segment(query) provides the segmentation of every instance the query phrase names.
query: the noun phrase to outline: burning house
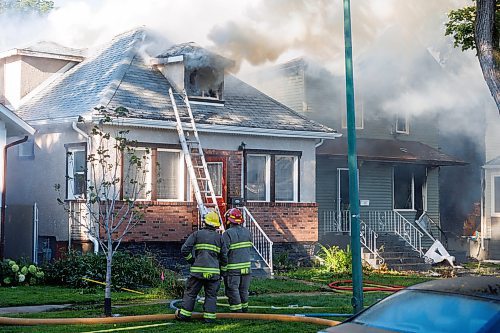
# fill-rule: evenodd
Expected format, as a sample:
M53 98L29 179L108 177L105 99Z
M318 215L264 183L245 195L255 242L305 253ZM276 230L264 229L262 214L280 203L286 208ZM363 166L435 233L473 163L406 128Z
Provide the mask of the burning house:
M392 113L384 112L384 104L393 97L396 88L409 82L405 88L410 89L418 84L418 79L410 77L405 71L409 68L440 70L439 66L427 51L396 67L398 59L394 59L393 72L384 73L384 83L370 79L382 77L377 64L369 59L358 60L367 80L361 80L355 90L357 147L359 175L359 192L361 215L361 240L365 259L375 265L385 263L390 267L398 269L422 269L429 268L424 257L430 255L427 251L438 241L446 244L440 222L440 171L442 167L465 165L464 161L448 155L440 150L437 116L413 116L405 108ZM338 128L343 137L335 140L327 140L317 146L316 181L316 199L319 206L319 233L321 242L345 246L349 243L350 221L349 184L347 158L347 126L345 104L344 77L334 75L314 62L299 58L254 75L249 79L260 89L301 114L333 128ZM389 87L386 82L394 82Z
M185 163L185 153L180 146L169 88L179 92L186 89L216 194L219 208L222 212L234 202L243 200L248 224L258 225L259 250L266 264L271 265L273 252L287 251L292 258L309 254L318 238L318 206L316 202L316 161L315 146L324 139L333 139L339 136L334 130L306 118L228 73L231 61L191 43L175 45L153 57L142 57L144 46L150 43L147 32L140 29L121 34L101 47L84 52L60 47L36 49L2 59L6 73L25 68L24 75L33 75L30 85L3 87L4 100L14 108L16 114L37 130L28 157L21 154L26 150L11 150L9 158L9 184L17 184L9 196L9 209L13 215L16 210L35 203L38 208L38 254L47 258L56 256L70 247L88 250L96 247L95 242L82 228L87 180L86 157L93 152L87 140L95 115L94 107L103 106L112 109L121 106L128 109L128 115L120 124L147 154L151 154L159 167L148 171L148 185L151 191L144 191L139 199L149 204L145 217L125 238L122 247L138 251L148 249L159 254L166 263L173 266L179 262L178 249L187 236L199 226L198 212ZM61 184L66 202L72 206L70 215L58 205L53 184Z

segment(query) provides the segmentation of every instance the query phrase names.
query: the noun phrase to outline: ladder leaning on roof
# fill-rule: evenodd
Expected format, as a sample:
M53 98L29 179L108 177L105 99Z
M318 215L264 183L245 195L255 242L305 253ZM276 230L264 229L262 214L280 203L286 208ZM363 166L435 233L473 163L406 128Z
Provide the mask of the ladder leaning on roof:
M183 115L180 115L179 110L177 106L172 88L169 88L169 94L172 103L177 125L176 126L181 146L185 156L186 164L199 211L201 218L209 211L209 208L213 208L217 213L221 222L221 229L224 228L217 203L214 189L208 169L203 150L201 144L188 98L184 89L182 93L175 93L183 98L185 106L185 111ZM189 138L189 132L192 132L193 136ZM187 132L187 139L185 133L185 132Z

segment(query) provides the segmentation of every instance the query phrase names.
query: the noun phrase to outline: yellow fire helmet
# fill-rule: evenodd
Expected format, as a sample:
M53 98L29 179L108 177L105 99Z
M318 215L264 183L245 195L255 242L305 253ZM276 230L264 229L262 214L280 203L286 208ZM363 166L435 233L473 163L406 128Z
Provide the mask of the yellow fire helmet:
M213 227L218 228L221 226L221 221L220 223L219 215L214 211L210 211L204 216L204 220L205 224L206 224Z

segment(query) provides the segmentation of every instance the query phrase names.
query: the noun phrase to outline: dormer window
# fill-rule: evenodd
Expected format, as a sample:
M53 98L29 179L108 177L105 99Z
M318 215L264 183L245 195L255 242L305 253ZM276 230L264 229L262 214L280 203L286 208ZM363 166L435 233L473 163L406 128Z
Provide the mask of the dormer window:
M151 64L156 65L166 78L167 78L177 91L181 91L185 89L190 101L203 103L207 102L224 105L224 75L227 70L234 66L234 62L217 54L200 47L194 43L186 43L173 46L165 52L159 55Z
M203 67L194 69L188 73L189 80L186 86L186 91L190 97L200 97L210 99L222 100L223 82L224 74L217 70L213 68L207 67Z

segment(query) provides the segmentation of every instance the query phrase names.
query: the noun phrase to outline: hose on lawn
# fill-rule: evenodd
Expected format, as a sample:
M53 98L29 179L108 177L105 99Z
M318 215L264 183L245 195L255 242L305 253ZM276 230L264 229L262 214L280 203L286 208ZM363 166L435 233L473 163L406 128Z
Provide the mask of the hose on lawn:
M405 288L404 286L394 285L388 285L375 282L371 281L362 281L366 286L363 287L363 292L371 292L375 291L384 292L396 292ZM335 281L328 284L331 289L339 291L352 291L352 280L338 280L340 281Z
M144 315L116 317L84 318L18 318L0 317L0 325L30 326L41 325L84 325L107 324L112 324L138 322L145 322L158 321L175 320L175 314L156 314L154 315ZM217 319L255 320L282 321L287 322L298 322L309 323L324 326L335 326L341 322L326 319L309 317L297 317L288 315L270 314L244 313L217 313ZM204 314L198 313L193 313L192 318L197 319L202 319Z

